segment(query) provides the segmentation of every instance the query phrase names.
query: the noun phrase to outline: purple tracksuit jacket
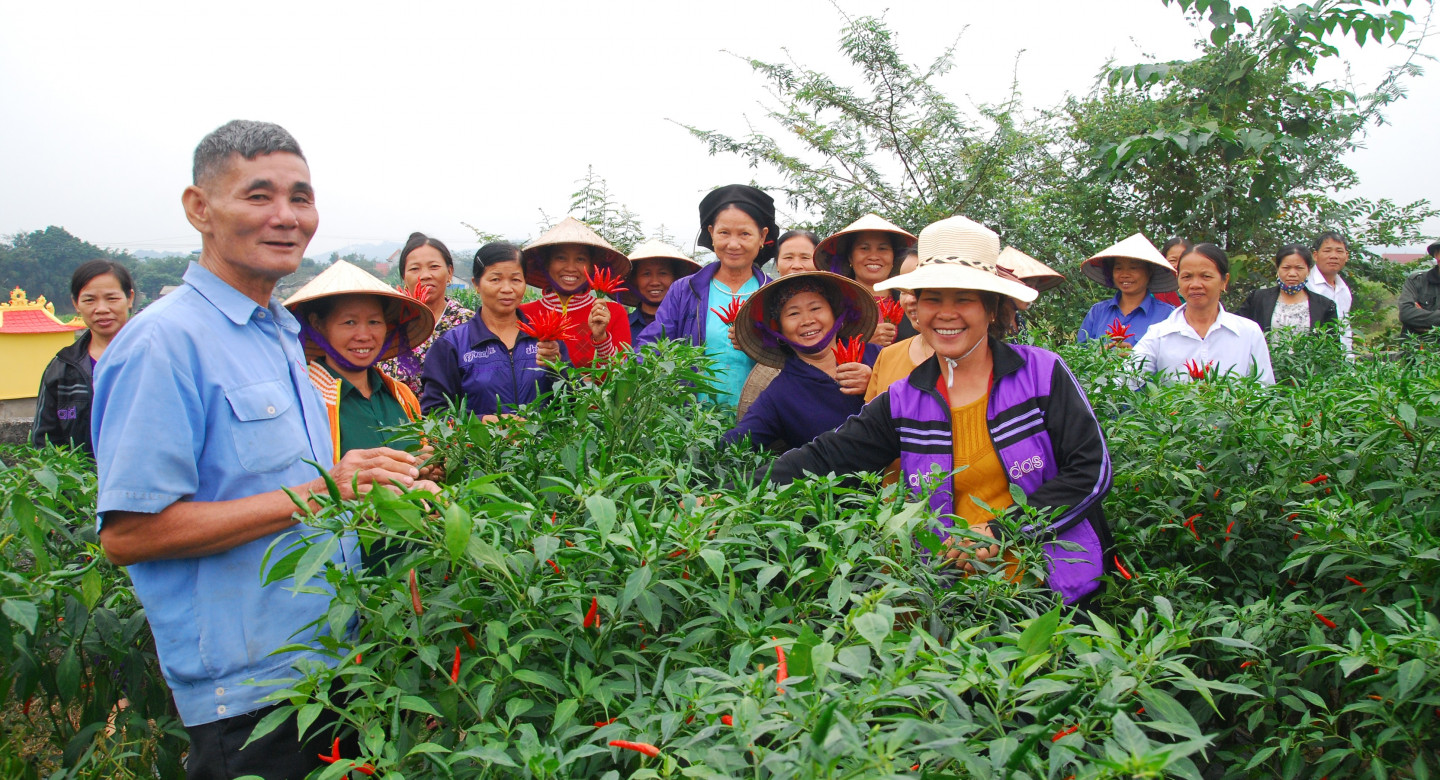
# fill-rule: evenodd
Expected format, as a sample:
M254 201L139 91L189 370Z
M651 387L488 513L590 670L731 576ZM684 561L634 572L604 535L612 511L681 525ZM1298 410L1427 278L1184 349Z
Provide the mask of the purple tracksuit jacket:
M990 341L995 377L987 405L988 433L1011 483L1022 488L1030 504L1046 515L1063 510L1045 526L1025 528L1023 532L1044 540L1048 563L1047 583L1071 604L1095 592L1106 568L1111 539L1100 504L1111 486L1111 467L1103 433L1080 386L1058 355L1035 347ZM879 471L899 457L904 478L917 498L923 494L927 476L938 470L946 478L934 480L930 503L946 527L953 526L953 451L950 413L938 360L932 357L835 430L776 460L770 479L783 485L808 472L815 474ZM1056 541L1072 542L1082 549L1067 552Z

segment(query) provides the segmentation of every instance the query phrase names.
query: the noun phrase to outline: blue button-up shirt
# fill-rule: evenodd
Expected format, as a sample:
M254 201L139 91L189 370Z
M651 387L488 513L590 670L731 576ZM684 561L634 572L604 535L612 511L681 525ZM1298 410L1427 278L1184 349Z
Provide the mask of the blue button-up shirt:
M177 501L215 502L237 499L306 483L319 473L304 460L329 465L333 460L326 410L308 376L295 318L274 299L264 308L194 262L179 289L145 309L121 331L97 366L92 420L99 475L98 522L114 511L156 514ZM280 534L275 534L202 558L146 561L127 568L152 629L161 666L185 726L199 725L262 708L259 699L278 688L246 683L295 677L290 667L302 658L331 662L313 652L271 653L291 641L315 645L316 628L305 627L327 613L330 593L294 593L286 580L262 586L261 559ZM359 563L353 540L346 540L331 559L341 567ZM271 558L278 559L297 539L292 534Z
M1121 312L1120 303L1121 297L1118 291L1113 298L1100 301L1093 305L1082 321L1077 337L1079 344L1094 339L1107 339L1106 331L1117 320L1131 329L1131 335L1124 340L1133 347L1152 325L1165 320L1176 308L1157 299L1151 294L1147 294L1140 304L1127 315Z

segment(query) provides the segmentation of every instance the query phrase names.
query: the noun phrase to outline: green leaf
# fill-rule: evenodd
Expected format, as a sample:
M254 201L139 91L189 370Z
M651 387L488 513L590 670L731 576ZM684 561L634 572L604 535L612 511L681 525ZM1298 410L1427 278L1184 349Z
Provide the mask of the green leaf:
M616 616L622 615L637 596L647 588L651 580L652 574L651 566L638 566L629 575L618 599L615 611Z
M700 557L705 561L716 578L718 582L723 583L724 579L723 574L725 566L725 559L723 554L718 550L710 548L706 548L699 552Z
M28 601L17 599L8 599L0 603L0 612L22 628L28 633L33 634L38 620L38 611L36 605Z
M1395 696L1397 700L1402 700L1420 683L1425 680L1428 667L1424 659L1416 658L1401 665L1397 671L1396 678L1397 686Z
M882 642L888 636L893 624L874 612L869 612L855 618L853 624L856 631L874 647L877 653L882 652Z
M299 588L303 586L332 559L339 545L339 537L332 534L325 534L317 543L315 539L317 535L312 535L308 538L311 543L305 551L296 565L294 576L295 585Z
M401 695L396 702L399 709L422 713L436 717L441 717L441 715L430 702L420 696L410 695ZM448 684L448 677L446 681Z
M247 747L252 743L274 731L280 724L286 722L294 712L293 707L279 706L266 715L253 729L241 748Z
M595 522L599 538L603 540L609 537L614 527L617 514L616 505L614 501L606 497L598 495L592 495L585 498L585 504Z
M1019 649L1027 656L1032 656L1044 652L1048 652L1051 640L1058 626L1060 618L1060 606L1031 620L1029 625L1022 633L1017 642Z
M82 602L87 610L93 610L102 595L102 577L98 568L93 566L82 575L81 582L81 594Z

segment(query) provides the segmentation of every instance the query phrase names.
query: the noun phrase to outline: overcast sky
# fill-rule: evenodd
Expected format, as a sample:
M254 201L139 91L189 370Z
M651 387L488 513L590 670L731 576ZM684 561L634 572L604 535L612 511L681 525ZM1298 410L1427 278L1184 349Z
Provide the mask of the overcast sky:
M837 44L842 15L824 0L697 2L550 2L533 3L78 3L0 3L0 234L60 225L94 243L119 249L184 251L200 245L179 204L195 145L206 133L233 117L278 122L296 135L309 160L322 220L310 256L360 242L399 241L418 229L461 247L476 243L463 222L513 237L535 236L542 209L557 219L588 165L607 180L613 195L640 215L651 233L662 223L688 249L694 240L697 200L713 184L777 178L731 157L713 158L673 120L739 134L763 113L761 81L734 53L766 59L785 58L834 73L842 70ZM1123 63L1193 56L1197 30L1159 0L989 2L977 0L884 3L838 0L849 15L884 13L913 62L927 63L958 35L957 66L944 85L962 105L1002 99L1017 73L1026 105L1041 108L1088 89L1107 58ZM1433 73L1409 83L1410 94L1350 161L1364 183L1356 194L1402 201L1435 197L1440 81ZM1352 74L1358 85L1371 84L1402 53L1372 45L1363 51Z

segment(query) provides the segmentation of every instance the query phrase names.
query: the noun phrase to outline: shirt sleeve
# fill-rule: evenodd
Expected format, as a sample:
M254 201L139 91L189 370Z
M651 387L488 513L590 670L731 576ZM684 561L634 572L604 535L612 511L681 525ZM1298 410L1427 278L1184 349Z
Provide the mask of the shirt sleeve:
M1262 333L1256 332L1251 335L1251 352L1254 365L1254 374L1263 385L1274 385L1275 381L1267 341Z
M1046 426L1057 461L1057 473L1027 497L1032 505L1045 508L1065 508L1045 531L1059 531L1091 515L1107 494L1112 484L1111 464L1104 435L1083 390L1064 362L1056 363L1047 403Z
M674 339L681 338L681 315L685 304L681 300L690 298L680 286L683 280L677 280L666 295L657 309L655 319L639 334L635 335L632 343L637 352L644 346L664 338Z
M1127 362L1128 366L1140 374L1137 378L1130 380L1129 384L1133 388L1139 388L1149 376L1158 370L1158 363L1156 357L1159 344L1159 337L1156 329L1153 325L1133 348Z
M851 416L835 430L824 433L804 446L790 450L775 461L770 473L770 481L778 485L788 484L806 473L822 475L832 473L848 475L863 472L879 472L900 457L900 441L890 411L888 390L862 408L859 414Z
M107 512L120 511L157 514L175 502L193 495L199 486L198 465L206 434L205 404L194 381L194 368L184 352L186 346L156 337L152 330L128 339L120 350L114 344L96 368L93 423L98 471L97 509L101 524Z
M621 352L624 347L631 344L631 335L628 316L623 307L616 303L605 301L600 301L603 305L607 306L611 316L604 339L599 342L593 342L596 355L603 357L612 357Z
M446 406L450 400L460 396L462 383L456 348L449 338L440 337L433 343L426 355L421 373L422 392L420 398L421 412L427 414L437 408Z
M1083 319L1077 334L1077 343L1084 343L1093 339L1099 338L1100 330L1098 323L1100 305L1096 304L1089 309Z
M771 387L762 392L750 406L742 419L722 437L722 444L728 446L749 436L752 449L763 449L782 437L778 412L773 403L773 397L771 390L776 386L772 383Z

